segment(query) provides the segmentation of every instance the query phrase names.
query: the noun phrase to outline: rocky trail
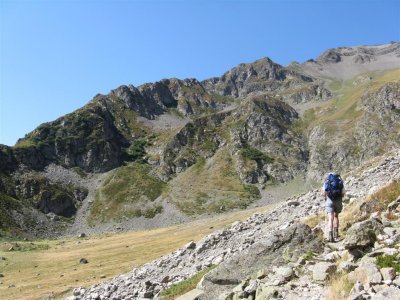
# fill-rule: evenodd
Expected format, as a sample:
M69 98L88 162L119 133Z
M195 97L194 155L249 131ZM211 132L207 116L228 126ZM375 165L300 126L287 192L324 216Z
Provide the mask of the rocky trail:
M91 299L162 299L161 292L173 284L180 282L211 266L216 266L214 270L205 275L198 285L198 290L191 292L197 295L189 299L269 299L273 298L286 299L325 299L327 279L337 270L334 261L343 259L341 268L346 271L355 270L352 277L361 282L354 286L351 294L356 296L350 299L399 299L395 298L379 298L383 293L395 295L399 293L399 276L391 270L374 269L368 257L373 257L382 252L399 253L398 246L392 247L400 238L396 222L392 222L369 219L364 227L374 234L363 235L360 230L350 228L343 242L331 244L326 244L321 241L321 224L313 229L301 223L305 218L322 213L324 204L318 189L296 197L292 197L269 213L257 213L245 221L233 223L229 228L217 231L196 242L192 241L182 248L104 283L87 288L81 287L74 289L73 296L66 297L68 300ZM400 152L398 151L371 163L366 169L360 168L345 176L348 203L354 203L378 190L392 181L400 179ZM372 241L373 246L365 257L355 263L360 254L355 248L370 246ZM367 236L367 241L357 240L357 236ZM356 277L366 272L368 279ZM399 200L390 207L397 207ZM374 281L367 281L372 278L379 278ZM372 268L375 272L364 268ZM389 245L391 250L385 250ZM355 231L359 233L351 235Z

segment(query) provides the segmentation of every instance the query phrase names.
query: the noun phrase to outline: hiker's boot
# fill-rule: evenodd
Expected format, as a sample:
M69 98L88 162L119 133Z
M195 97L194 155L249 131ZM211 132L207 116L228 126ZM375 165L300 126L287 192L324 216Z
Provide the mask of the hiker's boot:
M328 236L328 242L334 242L333 231L329 231Z
M336 226L333 231L333 237L336 241L339 237L338 229Z

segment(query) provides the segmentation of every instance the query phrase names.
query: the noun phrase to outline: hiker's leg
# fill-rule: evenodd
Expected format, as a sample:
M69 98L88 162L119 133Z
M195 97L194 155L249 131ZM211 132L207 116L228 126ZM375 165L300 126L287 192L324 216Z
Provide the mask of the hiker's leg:
M328 231L332 231L334 226L334 213L328 213Z
M329 242L333 242L334 241L333 232L333 225L334 217L334 213L332 212L333 213L328 213L328 240Z
M339 228L339 213L334 212L336 213L334 213L333 228L333 235L334 239L337 239L339 236L338 232Z
M339 214L335 212L334 214L334 218L333 227L335 228L339 228Z

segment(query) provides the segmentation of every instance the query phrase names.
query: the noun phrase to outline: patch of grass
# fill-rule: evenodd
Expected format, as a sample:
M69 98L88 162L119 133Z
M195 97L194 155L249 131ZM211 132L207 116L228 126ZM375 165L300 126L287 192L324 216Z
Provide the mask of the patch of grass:
M22 206L21 202L16 199L5 194L0 193L0 232L0 236L5 234L11 232L18 227L18 226L11 214L13 210L19 211L22 207Z
M373 194L359 201L356 201L347 207L341 215L341 228L345 230L355 223L365 220L369 217L371 213L376 212L381 213L385 211L388 205L397 198L400 194L400 181L392 181L391 183L379 190Z
M168 108L168 112L172 115L182 119L185 118L184 114L181 112L176 108Z
M128 160L135 161L142 161L146 153L145 148L147 144L147 142L146 141L142 139L137 139L139 140L135 140L131 145L126 151L126 152L128 156Z
M240 153L243 159L258 161L262 161L268 163L269 163L273 162L273 158L270 157L265 154L259 150L257 149L246 145L243 149L241 149Z
M400 272L400 261L399 257L390 255L379 255L381 256L377 256L377 258L376 262L377 266L381 268L385 268L389 267L394 268L395 272Z
M19 149L34 147L36 146L36 144L33 140L29 139L21 139L19 140L18 140L14 147L17 148L21 148Z
M305 111L303 117L295 121L292 128L294 132L299 133L304 133L306 129L308 129L311 124L317 119L315 111L315 109L310 109Z
M161 296L165 297L166 300L171 300L190 291L194 289L203 276L208 273L216 267L217 266L210 266L193 276L187 279L173 285L161 292Z
M95 223L108 221L113 219L118 220L124 217L137 217L142 215L150 218L161 212L162 206L151 204L155 199L160 196L166 186L165 183L151 174L151 167L146 164L133 163L129 165L121 167L111 173L97 193L89 217L89 224L93 225Z
M325 218L325 214L323 213L318 213L320 214L312 215L301 222L307 225L311 228L313 228L315 227L322 222L324 222Z
M25 252L29 251L46 250L50 248L50 245L45 241L41 241L33 242L23 241L25 242L19 241L21 242L16 242L10 243L13 249L12 251L18 251Z
M174 204L183 212L190 215L208 213L219 213L237 208L245 208L254 201L260 197L259 189L255 186L248 186L242 183L236 168L236 163L227 149L222 148L217 151L213 157L207 160L203 159L198 161L184 172L180 174L170 182L171 192L170 190L169 197Z
M310 249L304 256L305 257L303 257L305 261L308 261L312 259L315 255Z
M348 278L347 274L339 273L337 273L329 280L328 285L328 290L326 295L326 299L329 300L344 300L348 299L349 294L354 284L354 283L350 282Z
M87 177L87 173L84 171L79 167L74 167L70 169L77 174L82 178L86 178Z

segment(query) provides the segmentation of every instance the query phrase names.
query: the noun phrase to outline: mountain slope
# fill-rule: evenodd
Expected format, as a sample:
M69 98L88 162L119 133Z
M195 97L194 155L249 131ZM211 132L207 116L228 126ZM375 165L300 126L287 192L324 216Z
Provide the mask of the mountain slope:
M266 58L247 64L241 64L221 76L201 81L194 79L166 79L137 87L121 86L106 95L97 95L85 106L52 122L43 124L20 140L14 147L0 146L0 195L2 203L15 208L3 212L11 221L14 210L23 216L22 207L26 207L49 221L48 212L63 216L60 223L67 228L70 221L69 216L81 206L82 200L76 191L85 190L95 196L97 185L83 180L85 175L95 180L96 174L116 169L121 182L129 182L131 165L145 164L146 176L167 187L157 199L144 197L143 203L134 198L148 194L153 185L134 185L116 198L100 196L94 206L85 199L83 209L90 210L81 215L92 216L92 226L98 222L119 221L124 214L124 207L137 203L155 211L146 215L162 214L163 203L170 201L182 212L191 214L210 213L245 207L262 197L259 190L281 182L287 182L298 176L308 180L317 180L328 170L346 171L377 155L399 146L399 78L399 42L386 45L330 49L314 61L283 67ZM65 174L75 170L82 179L83 186L63 175L54 178L46 170L51 165L58 165ZM24 186L24 174L34 174L45 179L33 181L31 195L19 192ZM113 207L119 213L98 217L95 208L100 205ZM100 190L117 190L119 181L108 178ZM12 227L26 232L30 225L22 216L18 225L14 222ZM365 70L374 70L352 78ZM50 195L44 202L44 195Z

